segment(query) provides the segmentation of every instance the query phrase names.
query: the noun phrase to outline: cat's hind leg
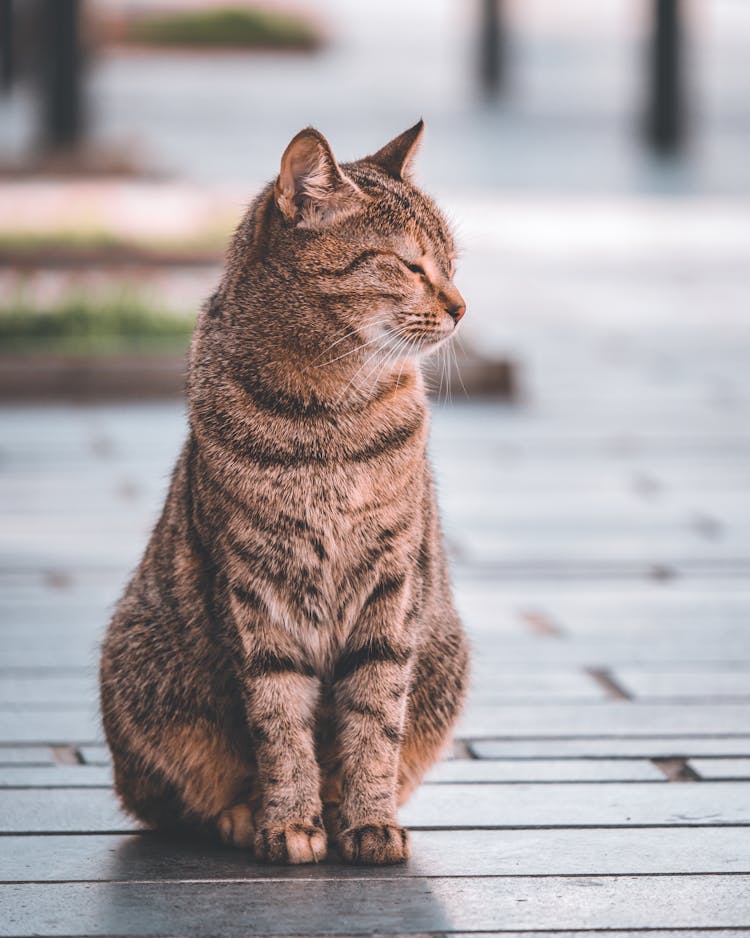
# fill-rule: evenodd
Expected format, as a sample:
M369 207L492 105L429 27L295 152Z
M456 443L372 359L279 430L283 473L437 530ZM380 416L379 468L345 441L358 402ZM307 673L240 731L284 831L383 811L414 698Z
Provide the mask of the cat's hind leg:
M177 790L157 769L147 767L138 758L126 757L113 752L114 766L114 787L124 809L151 828L169 831L180 831L186 828L185 809Z
M443 754L450 741L453 728L462 708L468 682L468 650L460 624L456 622L453 628L435 628L433 640L426 643L416 663L408 704L399 761L398 778L398 802L401 806L407 801L427 771Z
M114 746L115 788L125 808L148 825L160 829L192 829L203 833L213 831L227 845L252 849L255 836L253 793L254 765L236 752L218 728L198 723L190 726L170 726L162 728L158 741L139 740L136 754L119 759Z
M222 810L217 817L216 822L218 832L222 842L228 846L249 849L253 848L256 830L255 817L255 808L247 802L240 802Z

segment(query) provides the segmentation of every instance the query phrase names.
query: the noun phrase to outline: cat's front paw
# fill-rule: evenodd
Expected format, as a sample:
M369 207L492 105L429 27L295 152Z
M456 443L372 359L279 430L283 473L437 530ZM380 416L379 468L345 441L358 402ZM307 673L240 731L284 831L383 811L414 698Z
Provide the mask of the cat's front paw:
M322 825L312 824L301 819L280 825L261 826L255 835L255 859L262 862L295 864L319 862L325 859L327 851L327 835Z
M342 857L346 862L381 865L401 863L409 859L410 849L408 832L402 827L394 823L370 823L348 828L339 834L337 844Z

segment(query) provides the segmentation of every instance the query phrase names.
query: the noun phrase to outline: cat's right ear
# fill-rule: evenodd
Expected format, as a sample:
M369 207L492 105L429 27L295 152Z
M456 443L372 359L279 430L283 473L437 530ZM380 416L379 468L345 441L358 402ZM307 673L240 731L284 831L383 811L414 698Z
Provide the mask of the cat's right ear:
M276 204L287 222L299 227L310 228L323 227L341 216L354 210L363 198L362 193L342 172L325 137L313 128L306 128L298 133L288 145L281 159L281 165L274 192Z
M421 142L424 131L424 122L421 118L416 124L392 140L373 155L366 158L367 162L373 163L379 166L395 179L402 181L410 177L410 165Z

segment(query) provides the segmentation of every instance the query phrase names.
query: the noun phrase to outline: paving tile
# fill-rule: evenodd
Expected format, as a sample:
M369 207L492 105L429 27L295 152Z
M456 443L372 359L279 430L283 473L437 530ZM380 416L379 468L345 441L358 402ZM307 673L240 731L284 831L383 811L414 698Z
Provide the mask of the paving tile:
M628 701L611 701L592 705L559 703L555 707L503 705L492 706L480 704L469 706L459 724L458 735L470 738L490 737L611 736L627 736L642 733L646 726L650 735L691 734L708 734L725 735L745 733L750 725L750 704L707 704L695 707L665 704L644 704Z
M634 782L629 784L525 785L481 785L451 784L422 786L399 814L407 826L426 828L453 827L543 827L750 824L750 787L740 782L717 782L710 785L692 784L655 784Z
M750 929L712 929L708 931L704 929L648 929L648 938L746 938L750 933ZM523 938L583 938L581 931L523 931ZM584 938L636 938L637 933L631 930L626 931L609 929L605 931L595 930L587 930ZM508 932L482 932L482 938L507 938ZM477 933L452 933L446 933L445 938L473 938Z
M42 709L18 708L0 710L0 740L10 743L58 744L62 745L89 742L99 742L102 738L102 732L98 715L93 705L88 709L64 710L53 708Z
M544 929L565 930L675 928L742 928L750 921L750 879L747 875L691 877L564 877L523 878L401 879L396 890L389 879L372 879L364 889L362 880L220 883L73 883L17 884L0 886L0 900L5 911L0 927L0 935L34 934L43 936L80 935L227 935L305 935L367 933L409 933Z
M0 602L0 620L3 624L3 634L11 635L23 629L30 631L52 631L56 628L84 632L91 635L110 620L116 593L104 597L90 595L83 598L70 598L58 590L40 598L38 589L36 596L28 596L24 590L20 595L10 595L13 590L7 582L6 570L6 583Z
M476 565L488 571L540 566L574 570L591 571L594 576L601 568L624 569L639 567L645 570L649 565L670 564L678 568L711 563L717 567L724 563L748 566L750 555L745 535L707 543L681 530L663 530L659 525L643 526L641 530L631 533L624 530L614 521L610 530L587 532L572 527L536 529L510 529L501 534L492 528L484 530L469 524L462 514L456 514L454 524L462 529L461 543L462 554L468 565ZM450 533L452 519L448 516L445 529Z
M750 735L731 737L688 737L675 735L670 737L647 737L641 736L602 738L544 739L502 739L474 741L469 744L470 751L478 758L495 759L548 759L552 758L569 759L607 759L647 757L664 759L673 758L688 758L692 756L750 756Z
M140 827L123 814L113 793L109 788L93 788L41 789L37 788L13 789L0 789L0 833L85 832L107 832L128 833Z
M30 764L37 765L53 765L55 761L51 748L39 746L16 747L0 744L0 766L5 766L26 765Z
M615 671L613 676L620 686L636 699L652 699L713 700L725 698L750 698L750 669L697 670L639 670L622 668Z
M506 760L478 759L466 760L456 759L439 763L428 774L425 781L429 783L544 782L583 782L644 781L665 782L665 775L649 760Z
M474 667L473 680L470 693L475 700L487 703L495 701L504 703L519 702L597 701L607 699L606 691L582 669L525 671L507 671L489 681L482 670L477 673ZM524 623L524 629L529 632L529 626Z
M750 617L750 595L739 584L732 590L699 589L694 583L691 588L684 588L681 593L676 586L674 592L664 592L663 584L659 593L655 590L638 592L631 589L616 589L580 598L563 594L543 600L544 608L552 607L565 632L572 635L582 636L597 632L620 633L627 631L639 632L649 628L657 631L706 628L708 622L712 629L726 625L745 625Z
M707 759L695 758L689 760L689 766L698 774L701 779L712 780L735 779L745 779L750 780L750 758L738 759Z
M0 674L0 707L8 705L44 704L56 706L69 705L80 707L96 704L98 693L96 678L90 674L45 675L37 673L33 674Z
M26 765L0 766L0 788L59 788L82 787L107 787L112 785L112 773L108 767L88 765L65 765L30 766Z
M750 873L750 838L745 827L692 828L649 828L596 829L412 831L412 860L404 866L367 870L367 878L397 879L416 876L561 875L591 875L731 873ZM4 835L0 861L0 882L184 880L255 879L362 878L363 869L331 860L320 868L280 868L255 863L246 851L237 851L196 841L174 840L149 832L141 834Z
M718 781L710 784L658 784L646 782L614 783L605 784L436 784L422 786L400 813L404 823L415 828L465 827L470 828L505 827L576 827L673 825L750 824L750 798L747 784ZM0 833L131 832L140 826L120 813L114 794L107 788L72 788L68 789L0 789Z
M98 632L73 630L62 632L55 630L45 633L38 634L23 629L13 632L4 629L3 644L3 665L5 669L17 668L32 669L65 667L87 669L98 657Z
M449 539L449 559L458 577L470 577L498 582L514 582L522 578L531 583L541 580L569 580L588 583L615 579L639 582L650 579L661 580L677 578L709 582L721 576L731 577L738 582L743 582L750 564L750 551L741 551L727 556L713 557L709 551L657 551L646 553L640 550L624 556L607 554L598 550L595 544L590 551L572 557L556 556L562 548L554 550L554 556L523 557L514 553L510 544L504 556L481 556L472 552L469 543L459 537L454 540L454 550Z
M629 638L605 635L553 641L548 638L536 637L494 636L492 632L479 634L472 628L475 644L481 640L482 654L474 663L478 674L490 674L522 668L533 670L545 669L606 668L614 669L626 666L685 665L710 668L717 664L722 667L733 666L750 669L750 644L745 631L737 631L720 642L706 641L705 634L698 630L682 635L663 635L656 631L646 640L637 636Z
M82 746L78 748L79 754L85 764L94 765L111 765L111 755L107 746L103 744L99 745L94 745Z

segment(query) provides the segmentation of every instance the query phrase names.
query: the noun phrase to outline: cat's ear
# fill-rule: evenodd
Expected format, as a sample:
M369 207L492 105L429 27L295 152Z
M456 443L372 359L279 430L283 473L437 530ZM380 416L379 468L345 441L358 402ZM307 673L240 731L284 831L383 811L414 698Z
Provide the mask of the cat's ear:
M282 155L280 172L275 185L275 199L281 213L288 222L306 228L322 227L355 208L362 199L362 193L342 172L325 137L313 128L306 128L298 133L290 142Z
M366 158L367 162L376 164L394 178L401 180L409 178L410 172L410 164L419 146L424 130L424 122L421 118L418 123L395 138L374 154Z

